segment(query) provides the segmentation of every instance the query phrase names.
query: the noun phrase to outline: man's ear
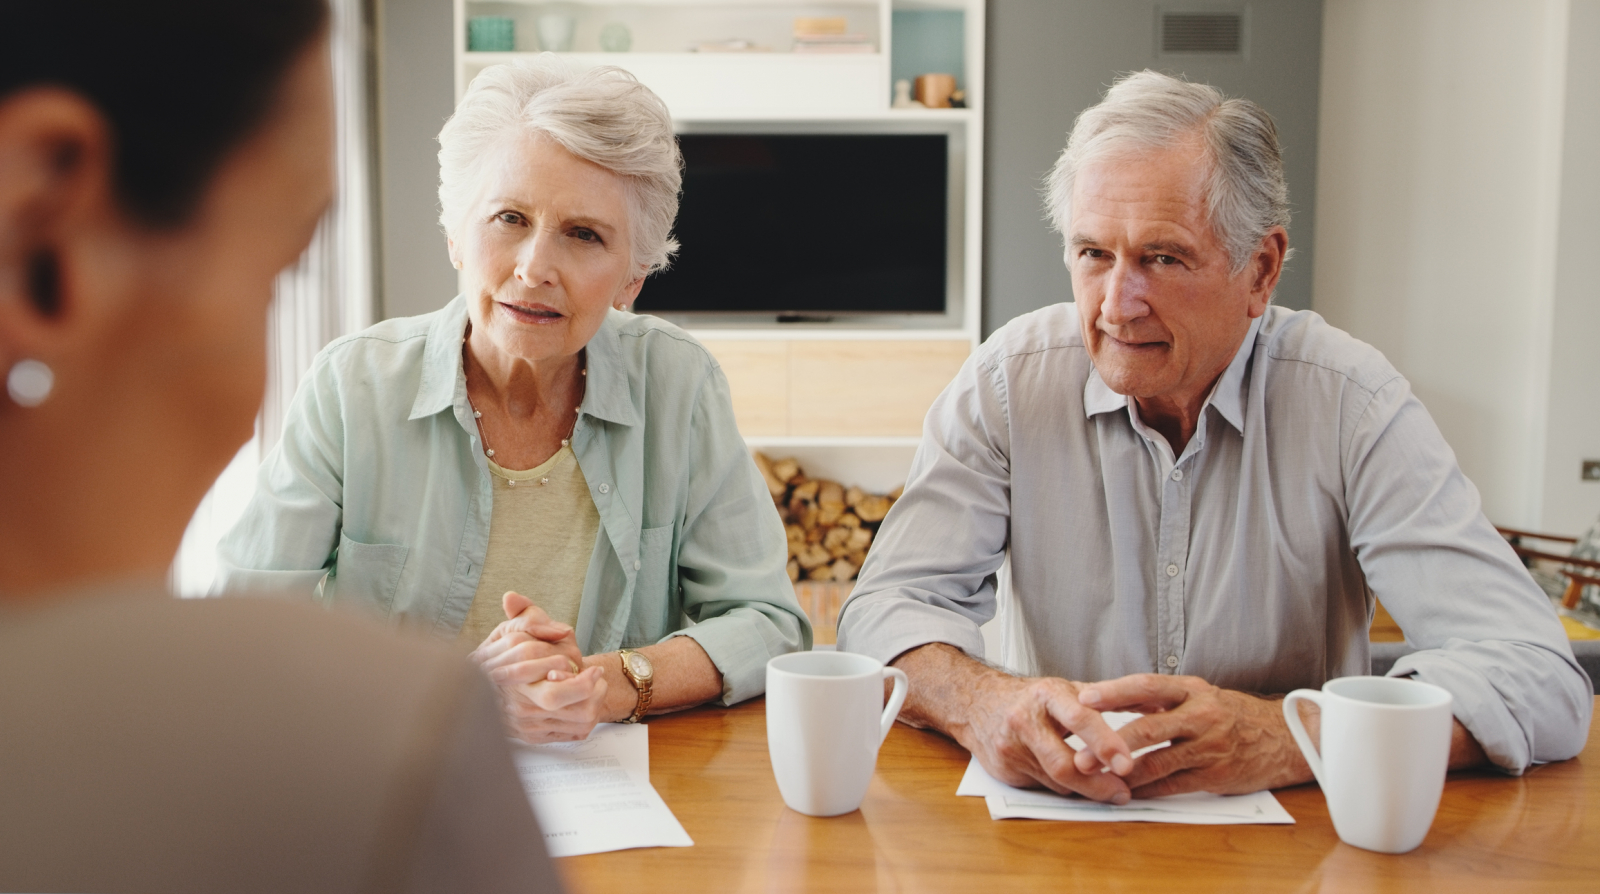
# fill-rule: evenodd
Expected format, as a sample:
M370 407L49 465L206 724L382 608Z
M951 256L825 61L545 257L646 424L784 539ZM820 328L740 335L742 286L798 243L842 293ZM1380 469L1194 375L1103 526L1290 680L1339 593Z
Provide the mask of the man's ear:
M114 207L110 199L110 150L108 129L102 115L82 97L59 88L34 88L0 100L0 373L24 357L49 360L64 329L82 311L72 268L74 240L83 236L84 215L93 207Z
M1264 236L1246 271L1250 279L1249 317L1253 319L1264 314L1281 276L1288 252L1287 232L1281 227L1275 227Z

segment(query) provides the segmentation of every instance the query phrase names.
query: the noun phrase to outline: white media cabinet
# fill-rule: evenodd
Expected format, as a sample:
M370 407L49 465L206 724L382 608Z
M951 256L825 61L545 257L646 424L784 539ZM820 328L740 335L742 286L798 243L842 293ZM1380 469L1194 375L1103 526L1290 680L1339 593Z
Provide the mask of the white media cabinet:
M482 68L538 50L537 18L556 11L576 20L570 61L580 65L614 65L628 70L661 96L673 113L678 132L761 131L798 133L901 132L949 134L951 154L948 301L945 315L870 317L839 323L763 323L675 317L716 355L729 379L741 431L753 449L797 457L808 473L884 491L903 483L927 408L980 340L981 237L985 3L980 0L851 0L817 3L778 0L590 0L559 3L454 0L456 96ZM914 63L910 28L931 12L947 25L960 12L959 46L941 48L962 60L967 109L892 109L892 72ZM792 52L792 21L798 17L846 17L851 31L872 38L876 53L805 54ZM467 20L475 16L505 16L515 20L517 53L468 52ZM695 42L743 37L772 51L732 53L689 52ZM601 52L600 30L618 21L632 32L629 52ZM929 30L917 30L915 52L927 52ZM897 58L896 31L908 35Z

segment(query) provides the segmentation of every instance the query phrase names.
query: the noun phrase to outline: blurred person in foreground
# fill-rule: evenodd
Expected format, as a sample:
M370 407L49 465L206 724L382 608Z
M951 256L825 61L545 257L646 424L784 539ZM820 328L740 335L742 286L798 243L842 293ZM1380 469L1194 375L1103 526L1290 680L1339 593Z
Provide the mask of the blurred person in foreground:
M250 432L263 389L266 313L275 274L303 249L331 194L332 102L323 0L253 0L249 3L88 1L5 5L0 11L0 377L0 677L0 889L11 891L554 891L557 887L502 736L492 689L467 661L430 643L401 641L378 625L287 600L173 600L163 578L195 505Z
M1270 305L1288 253L1288 196L1274 124L1259 105L1149 70L1123 78L1078 119L1048 184L1049 215L1062 236L1075 299L1015 319L990 337L933 405L904 495L888 516L839 623L839 645L900 666L912 681L902 718L951 734L998 779L1114 802L1200 790L1233 795L1311 781L1311 771L1289 734L1279 701L1287 691L1369 671L1368 629L1378 597L1416 648L1389 672L1442 686L1455 698L1451 768L1488 764L1513 773L1581 751L1593 708L1592 692L1550 604L1481 511L1477 493L1406 380L1376 351L1310 313ZM1012 605L1033 653L1023 676L984 663L979 625L995 615L997 574L1009 559ZM1146 715L1112 732L1102 711L1133 711ZM1131 752L1170 740L1172 745L1134 759ZM1072 732L1087 744L1077 753L1062 740Z
M688 334L664 321L627 312L649 276L671 258L682 164L667 107L629 73L608 66L580 72L547 54L525 62L489 67L475 78L439 137L441 224L464 290L438 312L385 322L333 343L320 354L294 400L280 442L263 461L254 498L218 550L231 586L293 589L335 605L356 606L459 643L499 684L508 728L529 742L581 739L596 725L715 701L729 705L763 693L768 659L810 645L810 627L785 573L787 542L767 489L736 427L726 380L712 356Z

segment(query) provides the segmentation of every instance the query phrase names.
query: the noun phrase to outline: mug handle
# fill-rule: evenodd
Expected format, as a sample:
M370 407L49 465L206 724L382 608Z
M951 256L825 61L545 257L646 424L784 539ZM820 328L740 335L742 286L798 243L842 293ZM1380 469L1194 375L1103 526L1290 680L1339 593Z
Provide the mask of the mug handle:
M1282 708L1287 725L1295 741L1309 764L1320 787L1326 790L1327 786L1324 781L1322 761L1318 753L1302 723L1297 706L1299 700L1307 700L1317 704L1319 708L1325 708L1321 691L1305 689L1299 689L1291 692L1283 699Z
M894 677L894 686L882 716L880 740L880 746L892 727L904 702L908 692L909 682L906 674L900 669L886 666L883 670L884 678Z

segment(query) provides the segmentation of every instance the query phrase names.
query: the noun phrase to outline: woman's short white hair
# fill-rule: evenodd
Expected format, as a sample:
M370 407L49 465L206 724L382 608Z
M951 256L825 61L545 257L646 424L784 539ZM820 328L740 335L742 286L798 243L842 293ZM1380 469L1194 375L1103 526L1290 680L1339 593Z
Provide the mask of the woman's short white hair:
M633 259L647 274L665 268L679 246L670 233L677 213L682 179L682 158L673 130L669 111L660 98L625 70L607 65L579 71L550 53L524 60L490 66L475 77L439 136L441 225L452 238L464 222L479 185L483 161L496 157L491 150L509 135L536 133L551 139L573 155L600 166L625 179L627 190Z
M1077 118L1065 148L1048 177L1045 190L1047 213L1055 229L1070 241L1071 197L1077 172L1096 161L1167 148L1198 138L1207 151L1207 216L1228 252L1234 273L1243 269L1265 235L1275 227L1288 227L1290 216L1287 187L1275 125L1264 109L1247 99L1228 99L1218 89L1147 70L1124 76L1113 84L1102 102L1083 111Z

